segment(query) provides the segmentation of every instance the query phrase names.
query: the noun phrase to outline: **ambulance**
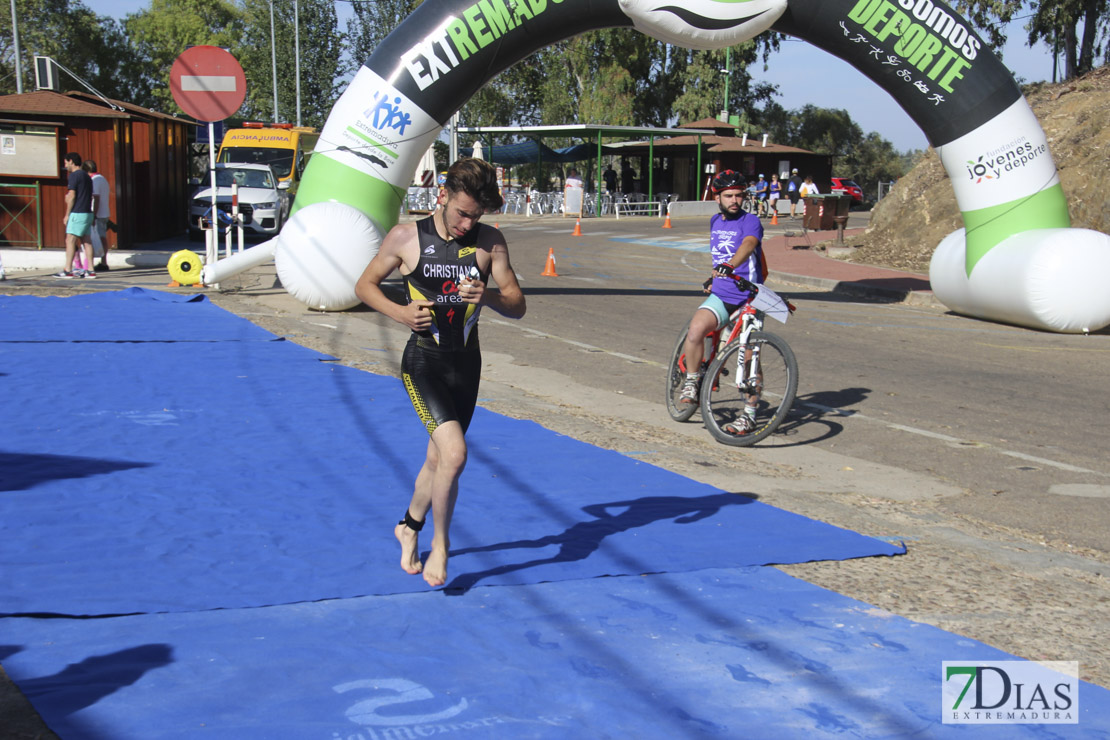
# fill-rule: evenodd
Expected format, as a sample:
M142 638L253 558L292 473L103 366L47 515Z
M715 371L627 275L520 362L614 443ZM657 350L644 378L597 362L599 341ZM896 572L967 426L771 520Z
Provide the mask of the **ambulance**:
M224 135L217 157L218 164L268 164L278 179L278 188L288 191L290 199L294 196L308 160L319 137L319 133L314 128L297 126L287 123L244 122L241 127L228 130Z

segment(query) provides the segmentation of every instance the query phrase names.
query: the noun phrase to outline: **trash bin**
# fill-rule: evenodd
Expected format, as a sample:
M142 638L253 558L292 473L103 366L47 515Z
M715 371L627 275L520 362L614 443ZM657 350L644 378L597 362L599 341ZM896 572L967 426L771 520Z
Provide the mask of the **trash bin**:
M806 208L803 223L804 228L811 230L831 230L836 228L836 216L847 217L852 199L850 195L822 195L820 196L808 196L804 199Z
M823 196L806 196L803 200L805 206L805 210L803 220L803 226L808 230L819 231L833 228L832 212L826 213Z

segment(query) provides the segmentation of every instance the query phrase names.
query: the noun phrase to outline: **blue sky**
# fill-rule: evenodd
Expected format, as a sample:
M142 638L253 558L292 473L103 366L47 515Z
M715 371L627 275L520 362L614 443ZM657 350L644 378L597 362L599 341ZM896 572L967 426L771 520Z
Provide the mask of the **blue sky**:
M758 79L778 85L780 94L777 101L789 110L811 104L821 107L846 109L865 132L876 131L900 150L925 148L928 142L919 128L885 92L845 62L804 42L789 39L782 44L781 51L772 58L768 72L754 71ZM1050 79L1052 71L1051 51L1043 43L1032 49L1023 46L1025 34L1019 21L1008 26L1009 41L1003 50L1003 60L1022 82L1034 82ZM147 7L150 0L83 0L97 14L119 18ZM344 3L340 3L340 18L345 17ZM834 79L841 81L836 86L827 83ZM750 132L756 137L762 132Z

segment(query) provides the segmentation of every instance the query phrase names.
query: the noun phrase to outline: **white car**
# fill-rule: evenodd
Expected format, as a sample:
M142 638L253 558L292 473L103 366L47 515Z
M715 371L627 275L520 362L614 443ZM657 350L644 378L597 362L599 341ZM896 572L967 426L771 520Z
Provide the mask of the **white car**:
M232 198L232 184L238 184L238 196L239 210L245 232L274 237L279 232L289 211L288 182L279 182L269 164L215 164L217 191L216 196L218 213L217 226L221 230L231 224ZM204 239L201 223L208 229L211 216L211 190L210 181L206 176L207 186L203 183L201 188L193 195L190 205L189 218L190 237L196 242Z

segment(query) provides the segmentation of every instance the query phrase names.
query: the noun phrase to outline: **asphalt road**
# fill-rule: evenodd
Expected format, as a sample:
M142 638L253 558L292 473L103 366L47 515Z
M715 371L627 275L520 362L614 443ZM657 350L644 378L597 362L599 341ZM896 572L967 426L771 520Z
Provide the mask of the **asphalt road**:
M777 434L758 449L823 449L933 477L953 488L946 504L954 513L969 514L1043 538L1110 553L1110 465L1103 449L1110 427L1110 335L1081 336L1050 334L954 316L939 308L850 301L836 294L772 282L799 307L786 326L769 321L767 328L787 338L800 362L800 384L795 411ZM614 233L575 238L505 225L515 265L526 286L530 313L520 322L483 319L483 345L511 353L520 362L541 367L557 367L577 383L651 402L661 402L664 368L676 336L700 301L700 285L710 266L705 252L646 244L660 235L634 222L606 223L595 230ZM539 278L548 246L555 248L559 278ZM682 242L706 236L692 220L673 237ZM921 492L890 490L890 498L909 501Z

